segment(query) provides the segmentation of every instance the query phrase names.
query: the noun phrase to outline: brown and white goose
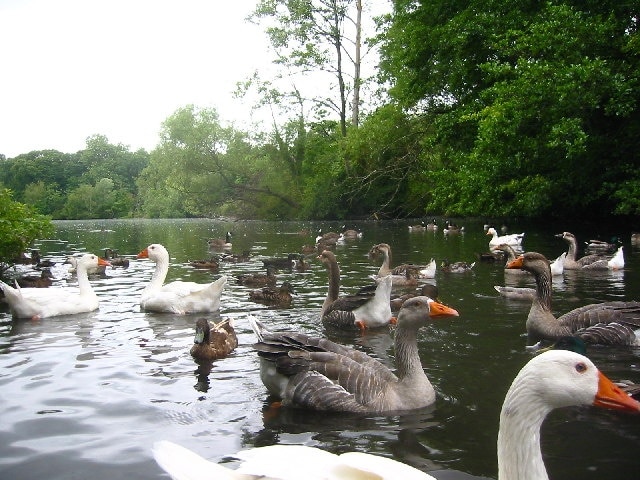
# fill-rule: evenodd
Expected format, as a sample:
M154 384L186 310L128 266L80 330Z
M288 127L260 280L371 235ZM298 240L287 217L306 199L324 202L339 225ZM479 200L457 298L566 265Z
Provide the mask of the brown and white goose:
M395 373L379 361L360 351L324 339L293 332L271 333L257 319L250 317L250 323L259 340L254 346L260 358L262 381L270 393L281 399L283 405L308 408L323 411L364 412L390 412L416 409L431 405L435 400L435 392L421 365L417 342L417 331L428 323L429 318L457 316L458 312L421 295L406 301L400 311L394 340L396 369Z
M317 258L328 268L328 291L320 313L323 324L330 327L344 329L358 329L362 330L387 326L395 321L390 309L390 297L392 286L392 280L390 275L380 280L372 297L371 293L339 296L340 282L340 270L334 253L325 249Z
M535 252L527 252L508 264L507 268L519 268L527 270L534 275L536 283L536 292L526 322L527 333L535 340L546 339L552 340L567 335L579 335L586 343L616 345L639 345L639 339L635 332L640 326L640 302L634 301L614 301L591 304L577 308L557 318L553 315L551 305L552 279L549 262L542 254Z
M389 275L393 275L393 282L396 286L405 285L415 285L418 278L435 278L436 264L433 258L427 265L407 264L403 264L392 268L392 254L390 245L385 243L381 243L373 246L369 252L369 258L374 259L381 256L383 260L376 277L381 278Z
M561 238L567 243L569 247L567 254L564 260L564 268L565 270L594 269L608 270L607 262L608 258L598 254L586 255L580 258L577 258L577 241L575 235L569 232L564 232L555 236Z
M497 446L498 480L547 480L548 476L540 447L541 427L547 415L554 409L572 406L591 406L634 413L640 411L640 404L611 382L587 357L571 351L554 350L543 353L531 359L520 371L506 394L501 411ZM274 445L244 450L232 456L242 461L236 471L206 460L188 449L167 441L154 443L153 453L158 464L176 480L196 480L208 478L222 478L231 480L313 478L341 480L368 479L393 480L397 479L434 480L432 476L394 460L360 452L348 452L338 455L313 447L298 445Z

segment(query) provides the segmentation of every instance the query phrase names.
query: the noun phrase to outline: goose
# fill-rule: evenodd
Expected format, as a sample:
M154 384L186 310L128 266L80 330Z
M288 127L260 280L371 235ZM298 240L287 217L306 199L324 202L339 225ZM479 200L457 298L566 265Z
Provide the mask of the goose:
M592 239L585 243L585 249L590 251L599 252L615 252L619 246L621 242L617 237L613 237L611 242L596 239Z
M90 267L95 267L99 265L110 265L107 261L93 254L88 253L77 259L77 273L78 289L48 288L21 288L17 284L15 289L0 280L0 286L4 293L6 301L9 305L12 315L16 318L26 318L34 320L56 316L90 312L99 308L99 301L89 282L87 270Z
M249 292L249 299L255 302L282 307L290 307L292 300L292 296L295 292L291 284L285 281L278 288L264 287L260 289Z
M316 244L335 245L340 237L338 233L330 231L323 234L322 229L319 229L315 241Z
M420 224L410 225L408 228L409 232L423 232L427 230L426 224L423 220Z
M215 249L232 249L232 244L231 239L232 235L231 232L227 231L224 239L220 238L213 238L208 240L207 242L210 248Z
M513 246L520 246L523 240L525 233L514 234L510 234L499 236L495 228L491 227L487 230L486 235L491 235L492 237L489 242L489 247L496 246L501 244L505 244Z
M390 245L385 243L381 243L373 246L369 252L369 258L373 259L381 255L383 260L376 277L381 278L389 275L393 275L394 284L399 285L416 284L409 280L412 278L435 278L436 266L435 259L433 259L426 265L404 264L391 268L392 258L392 253Z
M248 286L258 286L275 285L277 278L275 274L275 267L268 265L266 268L266 273L250 273L240 274L236 276L237 283L242 284Z
M557 318L553 315L551 305L551 274L548 260L542 254L535 252L527 252L508 264L507 268L521 268L533 273L536 283L536 293L531 306L526 323L526 329L529 336L536 340L542 339L553 340L565 335L579 335L586 343L593 343L613 345L638 345L638 337L634 331L640 327L640 302L634 301L614 301L592 304L577 308Z
M458 316L458 312L427 297L419 296L406 301L400 310L394 338L396 369L395 373L379 361L360 351L324 339L293 332L270 333L254 316L248 319L259 340L254 346L260 358L261 378L269 393L281 399L281 405L324 411L387 413L423 408L435 403L435 390L427 377L421 364L417 343L417 331L427 324L430 318Z
M198 360L203 360L207 361L222 358L227 356L238 346L238 340L231 320L227 319L210 325L206 318L199 318L196 322L196 331L194 339L194 344L190 350L191 356Z
M438 226L436 222L435 218L425 226L428 231L434 231L438 230Z
M640 412L640 404L615 385L585 356L571 351L553 350L536 356L529 360L516 376L506 394L500 414L497 444L498 480L544 480L548 479L540 444L541 427L547 415L555 409L573 406L589 406L632 413ZM163 440L153 443L153 454L156 461L174 480L200 480L218 478L233 480L265 478L276 479L335 479L376 478L384 480L406 479L419 480L436 480L432 476L395 460L361 452L348 452L338 455L310 446L280 444L249 449L239 452L232 456L242 461L236 471L208 461L191 451L170 441Z
M535 288L524 287L520 287L502 286L494 285L494 289L503 297L510 299L520 300L531 301L535 298L536 292Z
M564 232L554 236L561 238L568 244L569 249L564 260L564 270L578 270L595 263L595 265L589 269L608 269L608 264L603 260L607 259L601 255L597 254L586 255L578 259L577 256L577 241L575 235L569 232Z
M130 264L130 260L123 256L119 255L118 251L110 248L105 248L104 258L110 263L112 267L119 267L128 268L129 264Z
M176 281L164 284L169 269L169 253L162 244L151 244L137 255L138 259L148 258L155 263L155 268L150 282L142 292L140 302L141 310L153 312L162 312L178 314L213 312L219 310L221 293L227 281L227 277L223 276L214 282L206 284L192 282Z
M339 238L341 238L345 240L353 240L358 239L363 237L363 233L357 230L353 229L347 229L345 224L342 228L343 230L341 233Z
M96 266L88 266L87 271L88 275L104 275L106 271L106 264L100 264ZM69 273L76 273L77 271L78 257L74 256L67 256L64 263L70 265L68 269Z
M518 255L514 249L513 246L506 243L501 243L491 247L491 250L497 250L503 252L506 256L505 266L504 270L506 275L530 275L529 273L523 270L515 269L507 269L506 266L509 262L515 260Z
M562 254L557 257L554 261L550 263L551 275L556 276L563 275L564 271L564 259L566 258L567 252L563 252ZM512 271L518 271L516 270L509 270Z
M46 268L41 270L41 274L36 276L32 275L24 275L15 279L16 283L22 288L46 288L52 285L53 281L53 275L50 269Z
M453 235L460 234L465 232L465 230L464 226L459 226L455 224L449 223L451 222L447 220L445 228L443 230L444 235Z
M326 250L317 257L328 269L328 291L320 313L321 320L325 326L343 329L359 329L363 331L369 328L375 328L387 326L395 321L390 309L390 296L392 285L391 275L386 277L380 281L376 287L374 295L367 294L339 296L340 282L340 269L334 253Z
M472 271L473 267L475 266L475 262L469 263L461 261L457 262L451 262L447 259L444 259L441 265L441 269L443 272L456 273L466 273Z
M425 296L439 302L439 294L437 286L430 283L425 283L420 288L413 292L406 293L395 297L392 297L390 301L390 305L392 312L396 312L400 310L405 301L416 296Z

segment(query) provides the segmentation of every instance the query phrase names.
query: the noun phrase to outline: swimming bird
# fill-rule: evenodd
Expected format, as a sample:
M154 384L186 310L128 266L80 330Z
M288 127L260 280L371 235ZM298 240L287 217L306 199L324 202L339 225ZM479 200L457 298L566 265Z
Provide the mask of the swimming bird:
M3 291L7 302L14 317L36 320L49 317L90 312L99 308L99 300L92 288L88 278L87 268L110 264L107 261L93 254L88 253L77 259L77 273L78 289L70 289L54 287L46 288L22 288L18 285L14 288L0 281L0 287Z
M223 276L211 283L203 284L192 282L176 281L164 284L169 268L169 253L162 244L151 244L137 255L138 259L148 258L155 263L155 268L150 282L141 294L140 305L143 311L164 312L178 314L212 312L219 310L221 294L227 282L227 277Z
M53 274L49 268L44 268L46 269L42 269L41 274L36 276L34 275L24 275L15 279L16 283L22 288L46 288L52 285L53 281Z
M119 254L118 251L110 248L105 248L104 258L110 263L112 267L119 267L128 268L130 261L129 259Z
M508 264L507 268L521 268L533 273L536 283L536 293L526 321L526 329L529 336L536 340L541 339L553 340L565 335L579 335L586 343L593 343L613 345L635 345L639 343L635 330L640 328L640 302L634 301L614 301L592 304L574 309L557 318L553 315L551 305L552 279L549 262L542 254L535 252L527 252Z
M379 361L360 351L324 339L294 332L271 333L256 319L250 316L250 323L259 340L254 346L260 358L262 380L269 392L281 399L282 405L308 408L323 411L368 412L393 412L421 408L432 404L435 400L435 392L421 365L417 342L417 333L420 328L426 326L430 318L458 316L458 312L427 297L419 296L406 301L400 311L394 338L396 369L395 373Z
M381 278L392 274L394 285L416 284L415 279L420 278L435 278L436 266L435 259L432 258L430 262L426 265L410 264L403 264L395 267L391 267L392 261L392 251L390 245L385 243L373 245L368 253L370 260L382 255L382 263L377 273L377 277Z
M586 357L575 352L555 350L534 357L522 368L513 381L505 397L500 415L497 447L498 480L546 480L548 477L540 445L541 427L547 415L554 409L572 406L590 406L633 413L640 411L640 404L616 386ZM287 479L311 478L343 480L361 478L375 478L383 480L409 479L414 480L436 480L432 476L395 460L361 452L348 452L337 455L311 446L279 444L245 450L231 456L242 461L236 471L208 461L191 451L172 442L160 441L153 444L153 455L158 464L175 480L194 480L214 478L225 478L231 480L247 480L260 478Z
M564 232L554 236L561 238L568 244L569 248L566 256L564 260L564 270L579 270L592 264L596 264L588 269L597 269L606 270L608 267L607 262L608 258L598 254L586 255L580 258L577 258L577 241L575 235L569 232Z
M469 263L463 261L455 262L451 262L447 259L444 259L441 265L441 269L443 272L456 273L466 273L472 271L473 267L475 266L475 262Z
M409 232L423 232L427 229L426 225L424 221L420 221L422 222L419 224L410 225L408 228Z
M88 275L104 275L106 271L106 264L100 264L96 266L91 266L87 267L87 271ZM69 270L70 273L76 273L77 271L78 257L74 256L67 256L64 263L70 265Z
M238 339L232 321L228 319L210 325L206 318L199 318L196 322L194 344L190 350L191 356L198 360L212 360L222 358L227 356L238 346Z
M218 260L213 257L209 259L197 260L188 261L189 265L194 268L201 269L206 269L210 270L215 271L219 270L220 264Z
M486 235L491 235L492 237L489 242L489 247L497 246L501 244L505 244L513 246L520 246L523 240L525 233L512 234L508 234L499 236L495 228L491 227L487 230Z
M270 266L276 269L286 269L290 270L294 268L299 260L304 258L302 254L296 253L290 253L285 257L275 257L265 258L261 261L266 268Z
M373 297L369 294L339 296L340 282L340 269L334 253L325 249L318 258L328 269L328 291L320 313L321 320L325 326L346 329L357 329L364 330L368 328L376 328L386 326L395 321L390 308L390 296L392 285L391 275L384 278L377 285Z
M231 239L232 235L231 232L227 231L224 239L220 238L212 238L207 241L210 248L215 249L232 249L232 244Z
M345 227L347 226L343 224L342 231L339 238L345 240L353 240L357 239L362 238L363 234L362 232L354 229L349 229Z
M237 283L242 284L248 286L258 286L275 285L277 278L275 274L275 267L268 265L266 268L266 273L259 272L249 273L240 274L236 276Z
M249 292L249 299L255 302L270 305L282 307L290 307L292 300L292 296L296 293L290 283L285 281L278 288L266 287Z

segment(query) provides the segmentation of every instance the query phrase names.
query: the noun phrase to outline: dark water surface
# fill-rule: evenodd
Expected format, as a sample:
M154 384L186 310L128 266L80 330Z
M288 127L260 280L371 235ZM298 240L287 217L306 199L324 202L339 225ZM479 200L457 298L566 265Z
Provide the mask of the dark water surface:
M439 270L435 279L442 300L460 311L460 318L437 321L419 333L423 365L439 395L435 407L401 416L361 416L326 414L284 409L274 416L264 414L269 399L259 378L257 357L250 348L255 339L245 318L250 311L274 329L294 329L325 335L317 316L327 289L327 272L316 259L308 272L279 273L280 278L290 280L298 294L291 309L270 309L248 301L249 288L235 284L233 274L262 269L260 258L298 252L303 244L313 243L314 234L298 235L301 228L339 230L339 223L222 222L207 220L132 220L124 221L58 221L55 237L37 243L44 257L61 262L69 254L85 251L101 254L109 246L132 258L128 269L108 269L105 277L91 281L101 300L100 310L87 314L32 321L12 320L5 304L0 304L0 479L139 479L166 478L150 455L154 440L170 439L216 461L228 461L228 455L242 448L280 443L314 445L336 452L356 450L389 456L429 472L439 478L497 477L496 440L501 402L515 374L531 356L525 349L524 325L530 304L498 297L492 286L506 284L502 264L478 262L472 274L447 274ZM551 479L631 478L628 473L640 471L640 417L586 408L573 408L554 412L543 426L542 445ZM180 279L205 282L226 274L231 277L222 297L221 317L233 317L241 344L230 357L200 367L189 355L197 317L139 312L139 295L151 276L153 263L134 256L150 243L163 243L172 255L168 281ZM364 238L336 248L343 276L342 292L353 292L378 270L365 256L373 243L386 242L392 246L394 264L446 259L472 261L489 246L480 221L465 221L466 235L446 237L440 232L409 233L406 221L353 224L364 232ZM622 234L627 268L620 272L592 273L569 272L554 281L554 309L558 314L595 301L640 299L640 252L630 244L629 232L585 231L572 227L579 240ZM187 261L208 258L206 238L223 237L226 230L233 231L233 252L249 249L255 257L245 264L224 264L219 274L192 269ZM590 357L611 378L640 382L639 348L591 348ZM556 258L567 246L552 235L573 226L558 228L511 225L511 232L527 231L523 247ZM363 335L346 334L335 340L361 348L391 365L393 353L391 335L384 330ZM73 285L75 280L61 264L54 268L57 286ZM508 284L533 285L530 279L523 277Z

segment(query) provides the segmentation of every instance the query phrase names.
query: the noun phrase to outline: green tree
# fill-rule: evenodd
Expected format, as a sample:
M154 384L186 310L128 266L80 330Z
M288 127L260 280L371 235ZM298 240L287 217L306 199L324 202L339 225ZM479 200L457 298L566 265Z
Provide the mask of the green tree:
M30 206L14 201L10 189L0 189L0 270L4 270L13 264L15 259L29 248L36 239L45 237L53 233L54 228L49 218L38 213Z

